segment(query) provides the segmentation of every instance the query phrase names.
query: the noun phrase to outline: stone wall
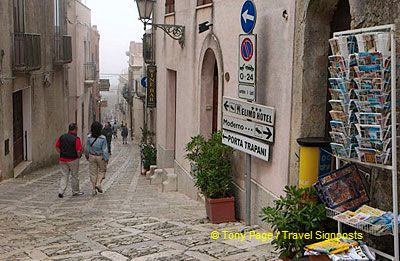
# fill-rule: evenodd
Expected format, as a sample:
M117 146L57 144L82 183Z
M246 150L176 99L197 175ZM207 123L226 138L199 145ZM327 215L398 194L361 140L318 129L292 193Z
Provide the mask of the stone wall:
M40 34L41 39L41 68L35 71L15 73L12 69L13 47L12 34L14 30L12 10L13 1L8 0L0 2L0 15L5 22L0 25L0 31L3 37L0 43L0 49L5 50L1 75L4 77L4 85L0 86L0 124L0 161L3 172L2 179L14 177L13 150L13 91L23 90L24 129L27 133L27 143L24 137L24 158L27 151L27 160L32 162L28 170L34 169L56 163L57 159L57 153L54 147L57 137L67 130L66 111L66 103L64 83L65 78L63 66L57 67L53 66L54 30L53 0L38 0L26 1L25 18L25 32ZM10 153L5 156L4 145L5 140L9 140Z
M295 139L301 136L324 135L323 126L325 120L325 107L323 103L326 99L325 91L327 72L326 66L329 48L328 43L330 29L335 30L334 28L330 28L333 15L339 1L316 0L296 1L296 24L294 50L294 63L298 65L294 68L293 95L293 108L291 143L292 151L295 152L298 147ZM349 0L351 20L351 29L363 28L394 23L400 29L400 0L384 0L380 1L370 0ZM371 184L370 190L371 200L370 205L385 210L392 210L392 173L378 169L365 169L372 173L370 178ZM381 250L390 251L393 247L393 237L370 239L366 236L368 244L378 246ZM297 184L298 175L297 156L291 154L290 183ZM319 88L322 92L314 92ZM398 29L396 38L400 35ZM399 43L396 50L399 52ZM319 122L321 126L316 126Z

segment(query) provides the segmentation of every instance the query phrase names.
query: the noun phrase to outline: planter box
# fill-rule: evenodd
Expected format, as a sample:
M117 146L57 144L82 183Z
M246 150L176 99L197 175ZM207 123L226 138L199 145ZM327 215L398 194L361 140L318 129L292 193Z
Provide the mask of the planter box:
M235 214L235 212L234 197L230 197L226 198L214 199L206 198L206 199L205 203L207 216L211 222L215 224L228 222L232 222L236 221Z

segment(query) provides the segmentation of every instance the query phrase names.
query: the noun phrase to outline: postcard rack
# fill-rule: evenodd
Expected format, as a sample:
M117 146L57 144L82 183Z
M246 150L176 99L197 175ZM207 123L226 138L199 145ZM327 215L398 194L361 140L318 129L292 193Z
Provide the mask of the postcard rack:
M352 117L348 114L331 113L333 120L331 137L333 141L332 150L336 159L336 168L339 169L341 162L351 162L377 168L385 169L392 172L393 225L393 231L385 231L368 223L355 225L340 221L337 217L340 213L332 209L327 209L327 215L338 221L338 233L342 232L342 224L346 224L376 236L389 235L394 236L394 257L376 249L371 248L376 254L390 260L400 260L399 249L398 204L397 169L397 140L396 128L397 124L396 101L396 51L395 24L352 30L335 32L330 43L334 55L334 49L350 50L349 39L352 37L357 40L358 48L358 53L353 55L350 51L341 55L345 57L345 61L334 60L330 55L330 61L339 66L345 65L348 70L347 77L352 74L356 79L352 79L353 84L357 84L359 89L353 93L358 100L350 102L352 97L340 96L341 91L331 93L332 97L336 96L336 101L330 101L333 111L343 105L340 99L348 99L345 101L352 103L348 107L354 106L358 112L357 117ZM383 67L380 76L369 76L370 81L364 80L363 75L368 75L370 66L374 66L378 60ZM377 50L381 44L388 44L388 48L382 52ZM330 80L330 84L338 84L338 90L343 86L338 77L340 83ZM340 124L341 119L347 120L348 125L344 126ZM374 93L375 86L380 86L382 91ZM354 62L358 62L354 70L349 69ZM375 53L369 53L369 47L375 48ZM348 134L352 137L340 134L341 131ZM331 66L330 71L331 77L336 78L332 75ZM338 40L335 42L331 42L333 38ZM383 105L379 108L379 101ZM384 114L382 110L386 112L386 119ZM374 42L373 37L379 42ZM366 108L369 104L372 108ZM357 123L351 126L353 122ZM350 117L345 119L342 117Z

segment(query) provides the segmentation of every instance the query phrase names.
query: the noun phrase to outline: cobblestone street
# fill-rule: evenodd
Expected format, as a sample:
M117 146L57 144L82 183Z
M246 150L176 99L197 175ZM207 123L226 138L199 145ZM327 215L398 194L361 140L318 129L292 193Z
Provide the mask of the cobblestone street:
M58 165L32 173L24 177L0 183L0 260L216 260L273 260L270 244L256 240L246 240L242 242L235 240L211 239L209 234L212 230L238 232L243 228L244 223L232 223L220 225L209 224L205 217L204 205L178 193L162 193L160 188L151 184L140 173L138 146L117 144L114 149L103 188L106 192L92 197L90 186L87 161L82 158L80 170L80 189L86 193L82 196L71 197L70 185L63 199L56 197L60 174Z

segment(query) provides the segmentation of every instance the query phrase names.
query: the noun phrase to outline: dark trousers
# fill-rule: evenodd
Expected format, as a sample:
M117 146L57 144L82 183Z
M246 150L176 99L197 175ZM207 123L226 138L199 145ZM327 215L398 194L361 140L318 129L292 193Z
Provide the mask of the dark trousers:
M127 136L122 136L122 138L123 144L127 144Z
M106 143L108 144L107 145L109 154L111 154L111 141Z

